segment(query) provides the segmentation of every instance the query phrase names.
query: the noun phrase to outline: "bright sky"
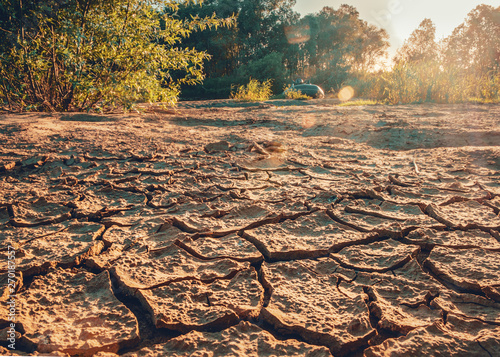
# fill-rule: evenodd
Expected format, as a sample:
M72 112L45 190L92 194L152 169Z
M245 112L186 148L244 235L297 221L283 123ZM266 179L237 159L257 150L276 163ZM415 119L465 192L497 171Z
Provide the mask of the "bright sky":
M325 5L336 9L342 4L352 5L358 10L361 19L386 29L390 35L391 49L391 56L403 43L425 18L430 18L436 26L437 40L450 35L455 27L463 23L468 13L481 3L496 7L500 6L500 0L377 0L297 0L294 9L303 15L320 11Z

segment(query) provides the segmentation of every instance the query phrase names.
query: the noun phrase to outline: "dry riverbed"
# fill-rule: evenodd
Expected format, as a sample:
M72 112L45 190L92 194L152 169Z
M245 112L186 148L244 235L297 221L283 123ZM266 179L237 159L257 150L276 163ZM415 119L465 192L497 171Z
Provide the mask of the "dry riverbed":
M430 105L339 107L330 100L241 103L231 101L185 102L170 110L146 105L141 113L111 114L56 113L0 114L0 226L1 272L0 355L110 356L187 356L191 355L296 356L495 356L500 354L500 105Z

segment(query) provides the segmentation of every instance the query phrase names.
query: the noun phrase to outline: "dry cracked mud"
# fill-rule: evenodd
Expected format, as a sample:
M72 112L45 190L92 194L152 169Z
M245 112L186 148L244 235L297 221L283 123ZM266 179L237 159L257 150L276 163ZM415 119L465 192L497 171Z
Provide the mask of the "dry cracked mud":
M139 113L111 114L0 114L0 282L0 355L113 356L399 356L500 356L500 105L431 105L340 107L326 99L306 101L274 101L247 104L230 101L186 102L171 110L145 104Z

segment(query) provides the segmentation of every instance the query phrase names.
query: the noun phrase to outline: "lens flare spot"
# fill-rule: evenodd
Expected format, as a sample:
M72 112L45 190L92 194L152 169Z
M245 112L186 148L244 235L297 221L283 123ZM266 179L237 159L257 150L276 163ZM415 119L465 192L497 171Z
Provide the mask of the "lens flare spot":
M313 127L316 123L316 119L314 117L308 116L306 116L302 118L302 127L306 129Z
M338 98L343 102L347 101L353 98L355 94L355 93L354 89L350 86L346 86L341 89L338 94Z
M297 44L306 42L310 40L310 27L306 25L304 26L285 26L284 29L285 33L288 43L293 44Z

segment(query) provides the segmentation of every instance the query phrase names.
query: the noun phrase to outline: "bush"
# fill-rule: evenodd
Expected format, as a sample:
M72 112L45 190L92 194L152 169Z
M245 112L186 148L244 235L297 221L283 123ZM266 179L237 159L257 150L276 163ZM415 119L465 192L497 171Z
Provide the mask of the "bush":
M255 79L250 79L250 82L246 85L239 86L236 91L232 91L230 98L245 101L263 101L267 100L271 97L272 93L271 86L272 88L272 81L268 80L261 82Z
M185 0L160 0L156 1L126 0L92 1L55 0L48 2L27 2L26 6L20 8L16 2L2 2L0 9L0 27L10 34L0 41L0 99L13 110L36 110L63 111L73 109L82 110L118 106L129 106L138 101L163 102L174 105L178 97L180 83L192 84L201 82L203 78L203 60L209 57L206 53L176 47L184 37L189 36L192 32L214 26L231 24L233 20L219 20L215 18L194 18L188 21L177 20L172 14ZM179 77L178 71L185 73Z
M284 96L286 99L299 100L308 100L313 98L309 96L305 94L304 94L299 90L295 89L291 89L290 90L291 86L287 86L284 91Z

